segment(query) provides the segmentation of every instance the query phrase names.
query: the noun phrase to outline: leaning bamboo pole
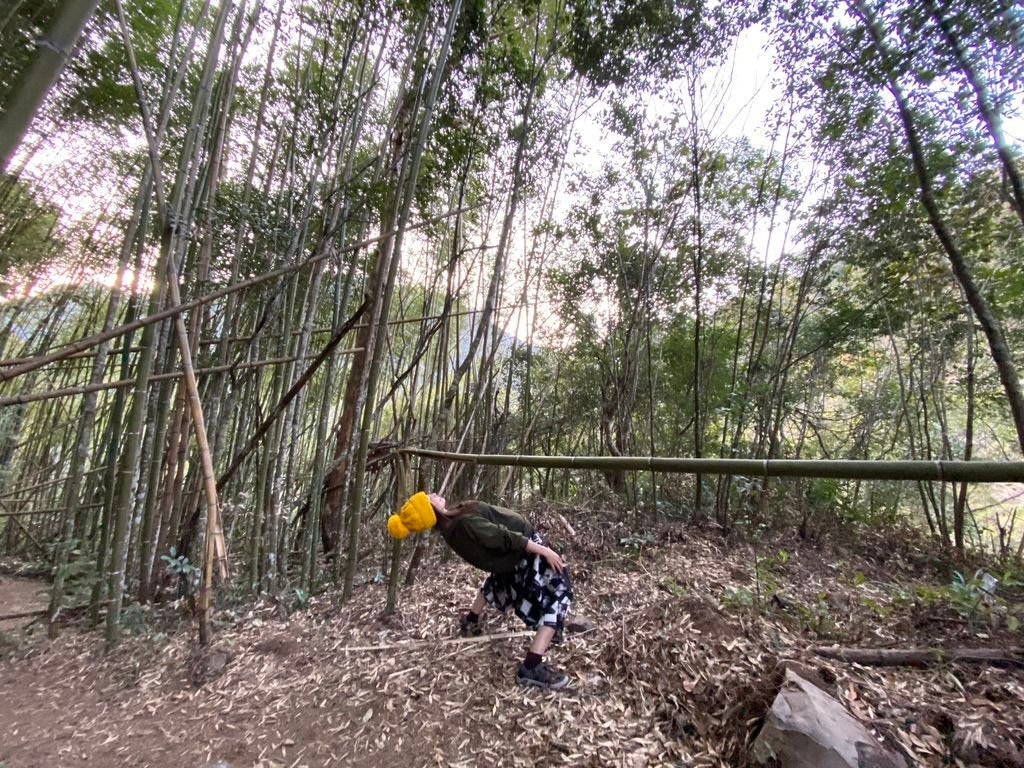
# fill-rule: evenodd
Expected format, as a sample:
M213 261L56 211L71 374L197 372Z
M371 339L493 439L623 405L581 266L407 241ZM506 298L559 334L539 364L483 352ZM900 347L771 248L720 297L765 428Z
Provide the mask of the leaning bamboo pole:
M468 454L404 447L400 452L440 460L485 465L592 470L637 470L694 474L720 474L765 477L792 477L844 479L996 483L1001 482L1024 482L1024 461L980 461L838 460L806 460L642 457L506 455L496 454Z

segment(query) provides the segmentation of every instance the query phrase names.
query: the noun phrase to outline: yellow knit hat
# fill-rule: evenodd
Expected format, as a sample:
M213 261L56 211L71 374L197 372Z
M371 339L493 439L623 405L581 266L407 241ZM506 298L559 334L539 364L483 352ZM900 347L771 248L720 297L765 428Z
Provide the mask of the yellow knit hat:
M398 513L390 516L387 523L388 532L394 539L402 539L410 533L422 531L433 527L436 523L436 515L426 493L418 492L408 499L403 505Z

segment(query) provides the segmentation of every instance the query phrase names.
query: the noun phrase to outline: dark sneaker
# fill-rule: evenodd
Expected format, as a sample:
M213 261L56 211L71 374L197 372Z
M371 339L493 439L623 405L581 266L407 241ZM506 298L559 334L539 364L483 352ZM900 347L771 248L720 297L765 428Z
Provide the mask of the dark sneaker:
M482 630L478 622L469 620L467 616L463 615L460 619L459 624L461 637L473 637L482 635Z
M568 676L560 671L542 662L532 669L527 669L523 663L519 664L516 675L517 684L525 686L533 686L551 690L563 689L569 682Z

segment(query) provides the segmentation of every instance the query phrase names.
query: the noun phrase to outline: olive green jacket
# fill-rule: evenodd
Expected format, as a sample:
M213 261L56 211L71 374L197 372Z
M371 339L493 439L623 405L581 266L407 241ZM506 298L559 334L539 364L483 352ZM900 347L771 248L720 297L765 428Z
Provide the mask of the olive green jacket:
M478 501L465 501L453 506L451 510L455 515L445 527L438 526L440 533L452 550L473 566L492 573L510 573L523 556L528 542L534 531L533 526L522 516L510 510Z

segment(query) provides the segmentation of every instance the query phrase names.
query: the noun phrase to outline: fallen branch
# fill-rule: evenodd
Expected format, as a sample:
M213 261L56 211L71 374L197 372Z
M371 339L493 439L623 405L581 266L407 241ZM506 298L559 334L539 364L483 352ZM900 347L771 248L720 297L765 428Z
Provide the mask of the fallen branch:
M0 615L0 622L25 618L43 615L47 613L47 608L37 609L37 610Z
M472 644L530 636L534 635L535 631L517 631L463 638L451 638L443 640L422 640L402 641L394 643L362 646L350 646L332 649L332 652L360 652L394 650L411 649L433 646Z
M44 616L48 614L48 607L35 610L4 615L0 615L0 622L25 618L40 616ZM58 616L69 616L82 613L92 607L91 602L72 606L61 607L56 615L49 620L54 621Z
M993 666L1004 667L1017 666L1024 667L1024 648L1000 649L968 649L962 648L940 649L886 649L823 647L810 648L812 653L824 657L858 664L882 666L904 666L923 667L935 664L943 664L956 662L989 664Z

